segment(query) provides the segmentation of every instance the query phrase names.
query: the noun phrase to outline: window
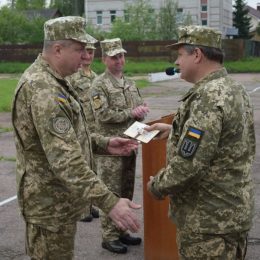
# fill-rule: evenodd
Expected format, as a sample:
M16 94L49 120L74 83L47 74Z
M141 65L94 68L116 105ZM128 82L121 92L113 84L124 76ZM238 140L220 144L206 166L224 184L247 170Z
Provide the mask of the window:
M103 21L102 20L102 16L103 12L102 11L98 11L96 12L97 16L97 23L98 25L102 25Z
M201 11L203 12L207 12L207 5L201 5Z
M179 13L183 13L183 8L177 8L177 12Z
M207 26L207 20L202 20L202 25Z
M110 13L110 20L112 24L115 20L116 18L116 11L115 10L111 10Z

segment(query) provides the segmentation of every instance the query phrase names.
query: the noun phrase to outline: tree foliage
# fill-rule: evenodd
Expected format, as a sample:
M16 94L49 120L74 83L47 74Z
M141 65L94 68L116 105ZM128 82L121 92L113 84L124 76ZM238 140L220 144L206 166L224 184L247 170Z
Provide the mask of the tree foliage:
M36 18L32 20L28 20L23 13L15 9L11 9L7 7L2 7L0 10L0 44L10 44L33 43L39 43L43 41L43 24L45 20L40 18Z
M41 9L45 7L45 0L12 0L11 3L12 8L17 8L15 9L20 10L37 9Z
M183 25L187 25L192 24L191 16L188 14L184 14L178 11L178 3L174 0L165 0L160 8L159 12L155 12L150 4L150 1L144 0L136 0L132 5L126 5L126 13L128 19L120 18L116 19L112 26L111 37L119 37L125 40L163 40L176 39L177 35L177 30L178 26Z
M82 16L84 13L84 0L73 0L75 1L67 0L51 0L50 3L50 7L54 7L59 9L62 13L64 16L69 15L78 15Z
M163 4L160 8L160 10L158 16L158 25L157 29L158 33L159 34L161 39L166 40L176 38L177 34L177 12L178 4L175 2L171 0L165 0Z
M246 7L246 3L243 1L245 0L236 0L234 5L233 6L235 10L234 9L233 16L233 26L237 28L238 30L238 35L233 38L250 39L251 37L249 33L251 27L250 23L251 19L248 15L249 10Z
M135 0L134 4L126 4L126 9L125 11L127 15L127 19L117 18L113 23L111 33L111 37L117 36L125 40L133 40L156 39L156 34L155 30L156 24L156 16L154 11L152 7L149 2L150 1L144 0Z

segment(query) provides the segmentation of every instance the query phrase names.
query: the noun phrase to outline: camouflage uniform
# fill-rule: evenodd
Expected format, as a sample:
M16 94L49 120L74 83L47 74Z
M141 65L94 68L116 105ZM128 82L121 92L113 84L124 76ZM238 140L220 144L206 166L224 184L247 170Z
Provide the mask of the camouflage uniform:
M91 70L90 75L86 75L83 70L84 69L78 69L80 70L69 77L68 78L69 81L76 91L78 95L83 108L88 126L89 131L94 134L95 126L95 120L94 116L90 102L90 100L88 92L91 86L92 82L97 75L96 73ZM81 220L85 218L91 214L91 210L92 206L91 204L90 207L87 208L85 213L81 216ZM95 173L97 171L96 169L95 156L93 153L92 169Z
M92 147L89 133L87 129L87 123L76 93L66 80L49 67L47 62L40 55L37 59L25 72L21 78L16 89L13 105L12 116L17 154L17 190L18 200L21 212L26 222L27 252L33 259L72 259L76 226L77 221L91 200L105 212L109 212L118 200L96 176L91 169ZM74 27L71 33L77 41L81 33L81 41L84 42L85 30L80 30L85 21L83 18L71 18L61 17L45 23L45 38L51 35L51 39L61 38L50 32L57 27L63 26L68 28L62 31L69 35L71 27ZM106 147L108 139L97 135L92 141L94 146L99 145ZM46 29L50 23L55 24L50 29ZM75 32L78 26L79 30Z
M177 242L181 259L220 259L243 259L246 249L246 241L247 233L251 226L253 214L253 186L251 176L251 168L255 153L255 140L253 111L250 99L243 86L228 77L226 70L223 68L208 75L196 83L181 99L182 103L176 114L172 124L172 129L168 139L167 148L167 167L160 170L153 180L150 189L159 199L169 195L170 201L169 215L177 227ZM186 40L190 41L192 37L188 36ZM190 27L196 32L196 27ZM210 45L206 39L202 40Z
M94 114L91 107L89 95L88 93L90 88L93 81L97 76L97 75L92 69L90 75L85 75L84 71L82 69L78 69L80 70L76 73L67 78L78 94L79 98L79 99L82 104L83 109L86 116L86 120L88 123L88 128L92 134L93 131L94 133L95 127L95 121Z
M91 103L95 114L96 122L96 131L101 134L107 136L123 136L123 132L135 121L131 115L131 110L137 106L143 104L143 101L138 90L133 81L125 78L121 82L117 79L107 70L95 79L92 85L90 93L91 95ZM101 154L97 155L97 171L103 181L110 189L121 197L132 199L134 190L136 155L134 152L132 155L127 157L117 156L112 156L105 154ZM117 240L119 237L121 232L115 227L110 219L105 215L101 213L102 235L104 241L110 241ZM125 50L119 47L112 41L111 45L115 44L115 49L120 52L125 52ZM102 45L102 51L106 48L111 49L112 46Z

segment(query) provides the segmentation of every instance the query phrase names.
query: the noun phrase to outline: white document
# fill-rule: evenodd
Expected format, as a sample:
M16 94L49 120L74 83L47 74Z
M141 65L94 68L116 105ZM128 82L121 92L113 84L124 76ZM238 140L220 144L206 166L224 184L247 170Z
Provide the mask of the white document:
M136 121L123 133L128 136L138 140L144 143L147 143L155 137L159 132L159 130L154 130L149 132L143 129L149 125L147 125L143 123L139 123L141 122Z

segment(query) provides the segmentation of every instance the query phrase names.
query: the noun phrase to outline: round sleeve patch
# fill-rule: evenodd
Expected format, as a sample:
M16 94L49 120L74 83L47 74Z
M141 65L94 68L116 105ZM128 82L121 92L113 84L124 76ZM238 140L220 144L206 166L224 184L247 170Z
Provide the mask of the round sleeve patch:
M64 134L68 132L71 127L71 124L68 118L64 117L55 117L57 118L53 118L53 127L54 131L60 134Z

